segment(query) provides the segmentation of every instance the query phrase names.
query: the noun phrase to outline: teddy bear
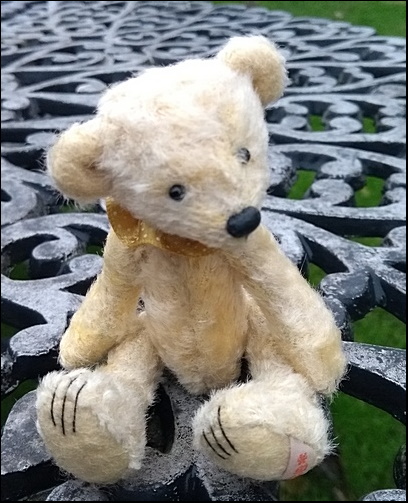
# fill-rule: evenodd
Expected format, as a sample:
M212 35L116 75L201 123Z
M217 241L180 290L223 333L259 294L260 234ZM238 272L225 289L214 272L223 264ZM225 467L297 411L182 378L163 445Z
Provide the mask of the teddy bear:
M268 134L264 116L264 107L280 98L288 81L284 58L274 43L262 36L233 36L214 57L188 59L170 66L150 69L106 90L92 119L72 126L60 136L47 154L47 168L59 192L82 203L105 199L110 228L104 249L102 269L70 322L60 344L61 371L49 373L39 385L36 402L39 432L57 465L79 478L91 483L112 484L142 467L146 441L146 415L165 367L191 393L207 396L192 421L194 447L222 468L236 475L261 480L283 480L299 476L316 466L332 449L328 422L321 399L334 393L347 367L339 330L319 293L312 288L281 249L271 232L262 224L260 208L268 185ZM247 360L250 374L246 380L239 380L242 358ZM144 309L137 308L142 298Z

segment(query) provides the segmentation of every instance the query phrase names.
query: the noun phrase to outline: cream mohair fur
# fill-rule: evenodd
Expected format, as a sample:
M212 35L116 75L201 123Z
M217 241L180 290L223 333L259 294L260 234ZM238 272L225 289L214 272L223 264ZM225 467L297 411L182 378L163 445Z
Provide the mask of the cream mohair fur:
M260 208L268 180L267 153L268 134L263 117L263 106L281 97L287 80L283 58L275 46L262 36L232 38L220 52L211 59L192 59L164 68L154 68L109 89L101 100L95 118L83 124L76 124L61 135L48 154L48 169L58 189L67 196L85 202L108 196L152 228L205 244L213 252L196 258L150 245L130 248L111 229L106 242L103 268L61 340L60 360L65 370L46 375L37 392L38 429L59 466L88 482L112 483L141 466L144 457L146 410L151 403L164 365L171 370L191 393L210 393L210 399L201 407L193 421L195 446L224 468L236 474L262 480L273 480L298 475L318 464L331 449L327 423L318 395L334 393L346 367L339 330L319 295L305 281L265 227L256 223L243 236L234 237L228 229L230 218L249 208ZM248 359L252 380L237 384L242 356ZM170 187L184 186L183 196L178 201L169 196ZM294 455L299 453L299 471L290 472ZM145 302L144 312L136 310L140 296Z

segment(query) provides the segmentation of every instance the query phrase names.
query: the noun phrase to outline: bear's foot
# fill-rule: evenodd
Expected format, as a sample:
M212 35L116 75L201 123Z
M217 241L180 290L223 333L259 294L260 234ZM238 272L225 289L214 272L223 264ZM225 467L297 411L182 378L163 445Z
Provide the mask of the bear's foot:
M121 427L123 416L131 416L134 412L129 410L129 405L123 390L113 382L112 378L100 372L83 369L66 372L53 372L44 378L38 390L37 403L38 428L47 448L59 466L79 478L88 482L109 484L117 481L125 474L129 467L139 468L144 452L144 410L139 418L141 438L135 439L133 449L129 449L124 440L129 431L127 427L124 431Z
M298 397L293 395L293 389L286 393L255 382L245 384L217 392L210 400L200 408L194 420L195 447L206 453L213 461L226 470L237 475L262 480L281 480L293 478L305 473L318 464L331 449L327 437L328 423L321 409L311 396L297 391ZM287 400L290 395L293 400Z

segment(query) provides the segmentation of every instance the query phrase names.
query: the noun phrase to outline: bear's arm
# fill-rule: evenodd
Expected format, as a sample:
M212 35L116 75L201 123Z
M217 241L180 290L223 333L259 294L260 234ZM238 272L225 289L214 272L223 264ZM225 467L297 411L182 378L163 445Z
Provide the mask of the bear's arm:
M332 314L325 305L322 298L304 279L297 268L284 254L270 232L262 225L245 240L240 240L226 253L229 263L242 274L244 286L253 297L261 309L270 327L270 336L274 338L280 351L295 370L305 376L317 392L330 393L334 391L345 371L345 357L342 349L341 334L336 325Z
M146 251L141 248L131 250L123 245L111 229L108 236L104 252L104 261L102 270L88 292L83 302L73 317L68 328L62 338L60 346L60 362L66 368L72 368L95 365L105 358L111 348L128 336L135 336L140 330L141 324L137 311L137 306L141 289L139 282L141 262Z

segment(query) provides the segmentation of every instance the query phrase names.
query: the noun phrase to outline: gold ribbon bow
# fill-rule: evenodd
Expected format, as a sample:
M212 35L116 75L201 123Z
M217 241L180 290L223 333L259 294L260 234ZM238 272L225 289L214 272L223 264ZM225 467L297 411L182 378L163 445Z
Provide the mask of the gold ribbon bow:
M195 257L204 256L212 253L216 250L196 241L174 235L168 234L153 228L144 221L134 218L131 213L122 207L111 198L107 198L106 203L106 208L109 221L115 233L121 242L130 248L134 249L143 245L149 245L178 254L190 257Z

